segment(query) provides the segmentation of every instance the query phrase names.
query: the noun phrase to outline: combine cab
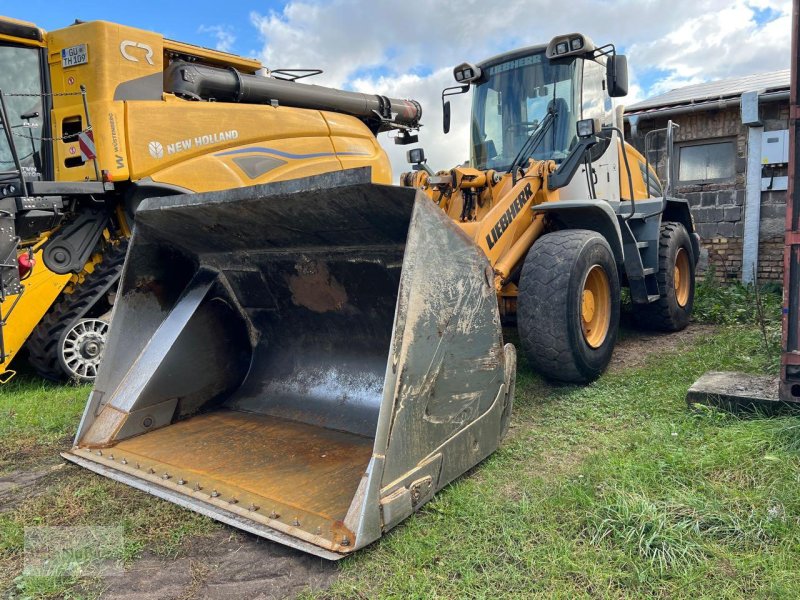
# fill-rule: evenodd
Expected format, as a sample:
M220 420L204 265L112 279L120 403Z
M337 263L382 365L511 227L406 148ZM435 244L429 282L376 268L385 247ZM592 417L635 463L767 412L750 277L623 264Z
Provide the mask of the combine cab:
M230 191L149 199L140 207L116 302L104 360L72 450L64 457L92 470L256 534L334 560L371 542L422 506L438 490L494 451L508 426L515 382L515 351L503 343L492 270L483 252L424 194L413 189L372 185L366 168Z

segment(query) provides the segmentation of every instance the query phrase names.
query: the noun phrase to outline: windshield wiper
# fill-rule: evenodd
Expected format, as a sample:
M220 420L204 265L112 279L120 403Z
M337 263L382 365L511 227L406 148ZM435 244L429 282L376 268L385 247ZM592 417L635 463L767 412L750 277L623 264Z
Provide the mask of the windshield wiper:
M541 143L555 120L557 113L552 107L536 128L530 134L509 168L509 172L512 173L512 183L516 185L517 177L517 169L526 163Z

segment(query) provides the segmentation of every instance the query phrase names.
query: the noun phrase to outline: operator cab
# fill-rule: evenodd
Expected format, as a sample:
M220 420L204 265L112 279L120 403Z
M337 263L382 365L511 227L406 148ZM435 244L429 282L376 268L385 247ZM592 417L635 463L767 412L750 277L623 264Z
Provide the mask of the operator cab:
M540 143L532 151L531 158L562 162L578 142L577 121L594 118L603 127L621 126L615 120L613 97L627 95L627 71L625 57L617 55L613 44L597 48L589 38L580 34L555 37L549 44L530 47L499 55L476 65L465 63L454 68L454 77L460 85L443 91L445 131L449 129L449 103L444 98L451 95L463 93L474 87L470 127L471 149L470 165L480 170L508 171L525 144L543 123L549 112L554 117ZM608 146L608 138L592 151L593 158L600 157Z

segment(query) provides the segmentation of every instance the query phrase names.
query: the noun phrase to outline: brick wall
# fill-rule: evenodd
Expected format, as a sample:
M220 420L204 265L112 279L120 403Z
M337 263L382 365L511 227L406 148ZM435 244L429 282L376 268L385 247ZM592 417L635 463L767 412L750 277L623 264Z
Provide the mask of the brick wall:
M678 115L670 117L681 127L675 132L675 143L721 139L729 139L735 142L736 153L734 175L729 181L704 184L676 185L675 194L689 201L696 228L702 239L703 247L700 264L700 276L713 264L715 275L722 280L740 279L741 275L745 195L746 189L747 126L742 125L739 106ZM786 191L776 192L762 192L758 275L759 281L782 281L782 257ZM761 116L766 132L788 128L788 102L762 103ZM633 142L642 151L645 132L666 127L667 119L657 118L640 121L638 138ZM655 157L659 173L663 179L664 163Z

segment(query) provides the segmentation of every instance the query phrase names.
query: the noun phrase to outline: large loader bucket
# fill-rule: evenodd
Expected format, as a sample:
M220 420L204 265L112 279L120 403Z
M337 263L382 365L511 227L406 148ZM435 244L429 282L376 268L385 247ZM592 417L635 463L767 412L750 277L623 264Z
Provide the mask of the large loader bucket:
M114 310L105 356L72 450L65 457L92 470L253 533L334 560L373 541L425 503L439 489L497 449L511 412L515 373L514 347L503 346L492 272L483 254L427 197L408 188L372 185L366 169L250 188L146 200L139 211Z

